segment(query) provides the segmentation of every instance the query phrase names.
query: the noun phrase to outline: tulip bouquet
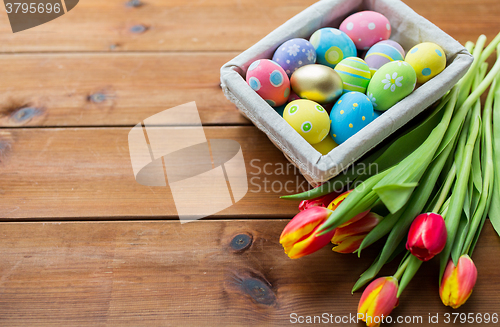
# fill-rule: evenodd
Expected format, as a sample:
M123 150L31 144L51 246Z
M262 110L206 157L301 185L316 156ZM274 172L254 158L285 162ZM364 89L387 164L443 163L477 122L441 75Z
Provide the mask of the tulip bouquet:
M280 241L290 258L299 258L314 252L330 243L335 243L334 252L361 254L362 250L385 237L385 244L375 261L360 277L353 288L353 293L371 281L362 294L357 312L371 318L389 315L397 303L401 294L423 263L439 254L440 266L439 295L445 305L457 308L465 302L471 294L477 278L477 270L471 258L482 228L488 215L496 231L500 234L500 128L500 34L485 48L486 36L480 36L476 43L467 42L466 47L474 55L474 61L467 73L441 100L439 104L422 123L366 158L358 165L377 164L380 172L376 174L355 169L307 192L282 198L303 200L299 207L300 211L283 230ZM383 266L406 248L407 252L394 276L375 278ZM333 186L343 182L348 189L350 179L358 186L340 195L331 192ZM486 60L496 49L498 58L489 73ZM489 86L489 92L483 109L479 99ZM384 218L375 212L382 206L386 213ZM366 319L367 326L378 326L376 321Z

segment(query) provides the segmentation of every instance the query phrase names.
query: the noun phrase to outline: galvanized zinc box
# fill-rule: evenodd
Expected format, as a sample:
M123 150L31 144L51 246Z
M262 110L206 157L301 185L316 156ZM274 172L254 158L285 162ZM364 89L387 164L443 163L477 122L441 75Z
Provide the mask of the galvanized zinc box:
M252 121L255 125L266 134L269 138L300 171L311 184L315 186L332 178L350 165L445 94L465 73L472 62L473 58L462 45L399 0L322 0L303 11L269 34L256 44L226 64L221 69L221 82L225 96L236 105L242 114ZM296 37L309 39L312 33L323 27L338 27L347 16L359 10L373 10L381 13L389 19L392 29L391 39L401 44L406 51L418 43L429 41L436 43L442 47L446 53L447 65L444 71L418 88L411 94L385 112L381 116L326 155L321 155L294 130L282 117L248 86L245 80L246 71L253 61L264 58L271 59L274 52L283 42Z

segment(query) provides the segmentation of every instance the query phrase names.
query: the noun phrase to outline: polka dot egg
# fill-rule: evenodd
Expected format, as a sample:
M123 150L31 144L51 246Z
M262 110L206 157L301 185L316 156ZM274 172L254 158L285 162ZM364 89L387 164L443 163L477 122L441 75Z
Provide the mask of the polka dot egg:
M330 120L327 112L320 104L310 100L302 99L290 102L286 107L283 114L283 118L310 144L315 144L321 142L328 134L330 130Z
M331 124L330 133L334 141L338 144L340 144L344 142L371 122L372 122L375 117L372 103L365 94L358 92L350 92L343 95L334 105L330 114Z
M404 60L405 53L404 50L400 44L394 41L390 40L385 40L377 43L371 47L368 51L365 56L365 61L368 65L370 69L372 75L381 67L388 62L400 60Z
M314 46L317 56L317 63L335 68L338 63L345 58L357 56L356 48L352 40L347 35L347 34L336 28L322 28L313 33L310 39L311 44Z
M278 63L285 71L289 77L290 77L293 72L304 65L316 63L316 53L315 49L312 44L308 41L304 39L300 38L294 38L282 44L276 51L273 56L272 60Z
M424 42L417 45L410 49L405 59L405 61L413 67L417 75L417 79L418 83L424 83L444 70L446 63L446 57L443 49L437 44L430 42Z
M335 70L340 76L343 82L343 92L346 93L351 91L355 91L365 93L371 77L371 74L368 66L365 61L359 58L355 57L351 57L342 60L335 68Z
M255 91L272 107L285 104L290 94L290 82L288 76L280 65L271 60L265 59L254 61L248 68L247 73L246 80L250 87Z
M376 43L382 40L387 40L391 34L391 26L389 20L383 15L377 12L371 11L363 11L354 14L346 18L340 25L339 29L347 34L354 42L357 49L363 50L367 50Z

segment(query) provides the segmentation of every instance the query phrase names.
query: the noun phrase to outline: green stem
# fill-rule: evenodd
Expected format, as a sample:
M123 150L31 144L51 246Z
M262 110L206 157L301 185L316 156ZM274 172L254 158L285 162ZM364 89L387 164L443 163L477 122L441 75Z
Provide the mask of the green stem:
M432 210L432 212L437 213L439 212L443 204L446 200L450 191L456 176L456 166L454 163L449 171L442 189L439 197L437 201Z
M410 259L412 256L413 255L409 255L400 266L396 272L393 276L395 278L399 281L402 275L406 269L409 263Z

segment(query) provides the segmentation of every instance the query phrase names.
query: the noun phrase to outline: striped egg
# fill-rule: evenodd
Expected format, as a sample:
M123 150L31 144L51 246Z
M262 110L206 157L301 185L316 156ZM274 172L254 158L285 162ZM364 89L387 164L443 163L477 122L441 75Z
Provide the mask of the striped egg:
M390 40L385 40L379 42L372 46L366 54L364 59L370 68L370 71L372 75L381 67L385 64L392 61L404 60L405 52L401 45L394 41Z
M365 93L367 88L370 81L371 75L369 67L362 59L355 57L350 57L345 59L344 59L336 65L335 70L340 76L343 82L343 93L354 91Z

